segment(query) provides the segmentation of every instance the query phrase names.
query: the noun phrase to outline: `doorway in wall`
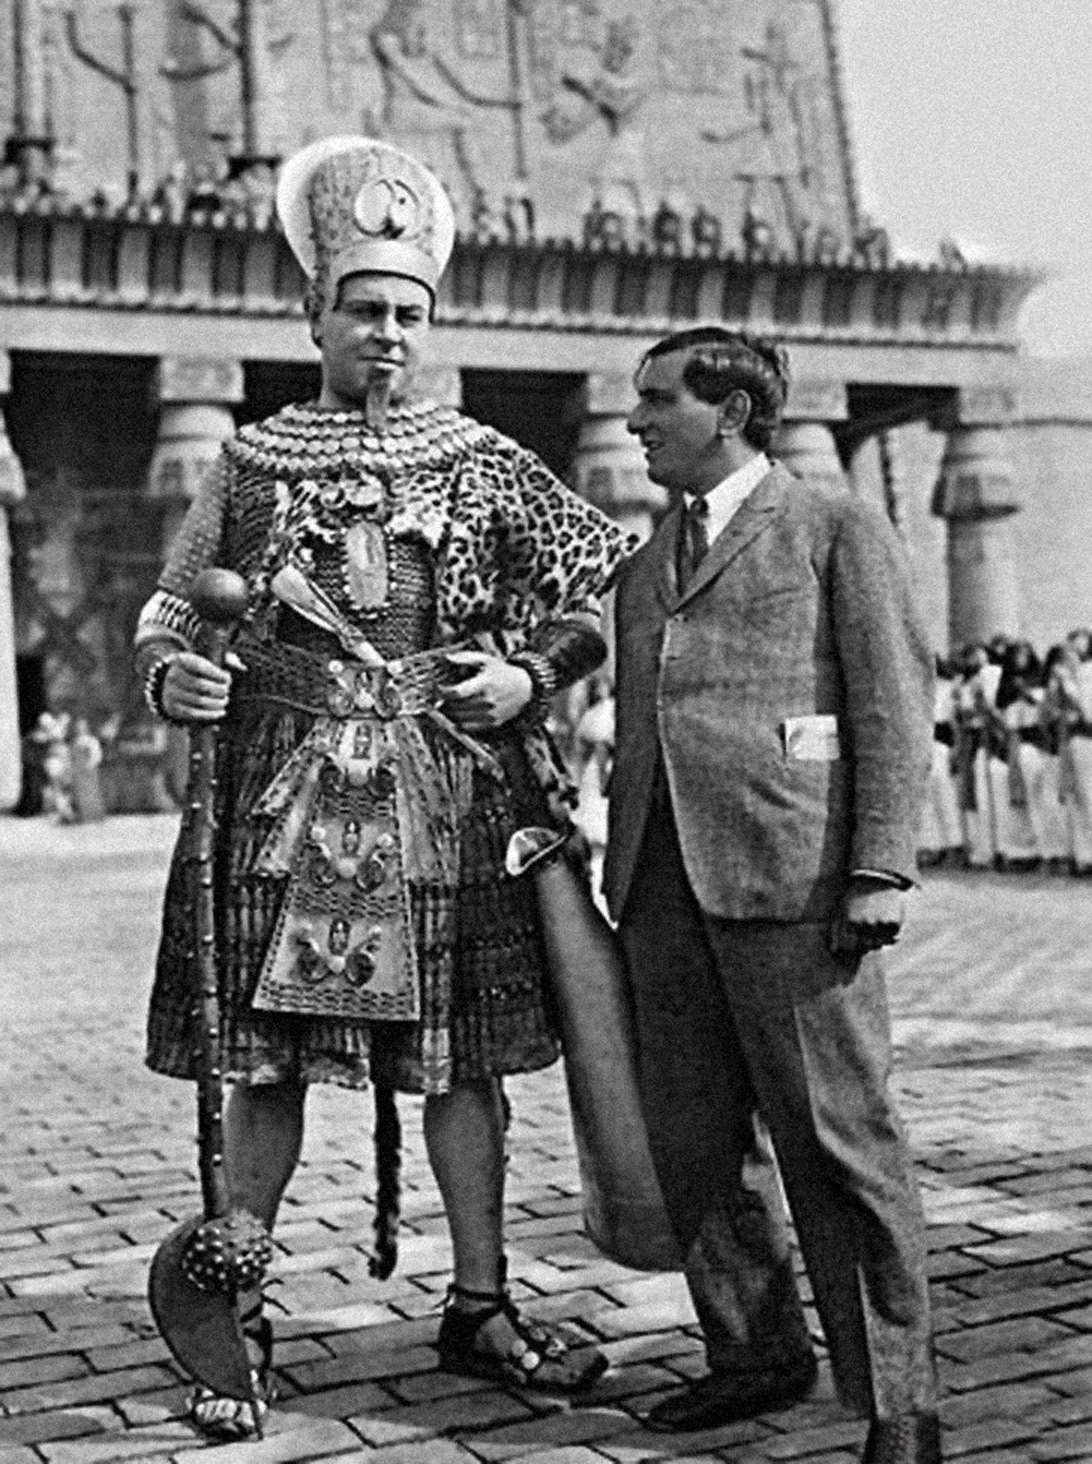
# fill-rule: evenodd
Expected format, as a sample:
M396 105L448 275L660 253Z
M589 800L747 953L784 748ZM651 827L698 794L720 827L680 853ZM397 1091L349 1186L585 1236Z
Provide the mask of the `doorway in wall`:
M584 377L575 373L475 370L462 372L463 410L479 421L496 428L538 454L558 477L566 478L571 468L583 413L581 395Z

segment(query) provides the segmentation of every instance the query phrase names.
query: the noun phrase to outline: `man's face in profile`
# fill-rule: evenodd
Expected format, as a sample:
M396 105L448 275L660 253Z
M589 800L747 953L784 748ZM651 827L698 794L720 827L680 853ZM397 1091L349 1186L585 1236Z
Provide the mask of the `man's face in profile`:
M644 450L649 479L673 492L695 491L707 486L712 471L714 482L722 475L713 467L720 453L719 408L696 397L682 377L689 356L682 350L646 359L634 378L639 401L627 417L627 429L639 439Z

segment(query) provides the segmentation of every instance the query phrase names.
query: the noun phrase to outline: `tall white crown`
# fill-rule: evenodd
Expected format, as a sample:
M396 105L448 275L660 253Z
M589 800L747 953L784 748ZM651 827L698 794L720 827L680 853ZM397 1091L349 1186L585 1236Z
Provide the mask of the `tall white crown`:
M381 140L348 135L319 139L291 157L281 169L276 195L277 209L289 244L307 275L325 292L334 290L345 276L364 271L390 273L420 281L434 294L454 243L454 217L450 200L436 176L413 157Z

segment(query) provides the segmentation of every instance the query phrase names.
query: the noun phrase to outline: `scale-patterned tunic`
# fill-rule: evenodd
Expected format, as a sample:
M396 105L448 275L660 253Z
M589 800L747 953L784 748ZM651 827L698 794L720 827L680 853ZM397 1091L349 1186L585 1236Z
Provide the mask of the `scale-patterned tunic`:
M422 667L425 680L439 673L426 652L461 645L514 655L545 624L598 611L597 596L625 547L618 527L555 480L531 453L449 409L420 404L396 408L382 437L367 428L361 414L295 406L236 435L187 517L138 631L138 646L194 645L198 626L186 596L196 574L213 564L238 570L248 584L248 611L235 647L248 669L237 674L221 744L215 868L223 1072L255 1081L304 1080L363 1086L371 1077L406 1091L438 1092L463 1079L542 1067L557 1057L532 886L503 873L507 839L521 825L563 822L570 793L564 771L539 721L525 717L480 740L485 756L475 756L433 712L378 721L378 713L332 721L312 698L318 672L339 674L350 688L378 684L345 647L359 632L388 667ZM148 1025L148 1065L173 1076L195 1077L193 1032L192 872L183 837L172 864ZM334 630L289 607L280 589L288 565L332 608ZM403 919L388 997L369 990L384 940ZM412 836L414 800L434 812L423 839ZM298 987L308 1015L289 1010ZM398 987L398 959L409 973Z

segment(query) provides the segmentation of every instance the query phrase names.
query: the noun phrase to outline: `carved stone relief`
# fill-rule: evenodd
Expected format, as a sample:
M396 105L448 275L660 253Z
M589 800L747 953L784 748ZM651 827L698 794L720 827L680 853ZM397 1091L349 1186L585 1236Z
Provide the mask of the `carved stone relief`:
M725 5L707 2L668 5L660 11L655 30L655 48L659 83L669 90L686 94L731 95L737 69L736 58L739 41L732 24L726 20Z
M562 96L541 115L549 141L562 144L602 122L608 140L591 178L593 208L624 221L627 231L648 218L654 206L644 174L644 139L639 115L649 89L635 64L638 29L632 17L608 22L592 68L575 67L560 74Z
M505 0L455 0L456 37L458 53L465 59L476 61L494 61L502 55L504 46Z
M855 238L823 11L830 0L316 0L316 25L303 25L296 0L250 0L259 100L249 133L242 114L237 0L149 0L139 8L137 65L143 127L155 133L141 145L163 181L179 159L213 178L251 136L256 153L286 152L324 133L377 131L415 152L438 172L453 194L460 226L483 234L591 237L705 250L732 248L756 258L785 251L807 258L849 253ZM78 93L80 148L70 185L77 196L125 179L116 90L77 67L77 87L57 80L57 107ZM94 54L108 57L117 46L117 6L86 3L80 10L81 31ZM10 61L0 80L0 97L11 97ZM38 0L44 11L59 8L63 0ZM879 235L865 242L878 260Z
M492 62L500 50L499 5L462 3L446 19L455 19L458 43L453 64L448 32L436 25L436 7L421 0L390 0L383 14L369 32L373 57L381 76L383 92L382 124L384 133L407 147L439 175L466 218L479 196L488 192L488 175L497 171L496 161L484 162L485 135L492 130L484 113L499 112L514 120L520 105L507 78L493 90L481 90L461 70L458 60L469 55L473 62ZM517 177L525 166L518 152L509 167Z

